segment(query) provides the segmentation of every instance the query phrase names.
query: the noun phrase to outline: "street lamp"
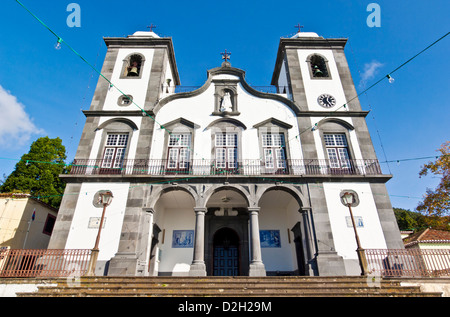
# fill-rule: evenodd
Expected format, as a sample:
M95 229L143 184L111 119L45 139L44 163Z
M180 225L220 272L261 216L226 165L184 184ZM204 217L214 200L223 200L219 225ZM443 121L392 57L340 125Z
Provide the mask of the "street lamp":
M342 193L341 197L343 204L347 206L349 209L354 232L357 245L357 249L356 251L358 256L359 262L361 269L361 275L365 276L366 274L367 276L367 261L365 255L364 249L361 246L354 219L351 207L352 206L357 202L356 193L348 192L349 191Z
M113 197L113 195L111 191L101 191L99 194L99 198L98 203L102 205L103 205L103 210L100 222L97 236L94 248L92 249L91 256L87 273L88 276L95 276L95 268L96 266L99 253L99 243L105 215L106 207L110 205L112 201Z

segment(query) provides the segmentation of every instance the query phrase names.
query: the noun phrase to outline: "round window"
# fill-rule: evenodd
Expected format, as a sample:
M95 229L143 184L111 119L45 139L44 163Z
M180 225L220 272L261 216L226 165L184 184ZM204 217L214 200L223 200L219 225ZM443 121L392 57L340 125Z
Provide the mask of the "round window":
M118 101L118 105L121 106L128 106L132 104L133 98L131 95L123 95L119 97Z

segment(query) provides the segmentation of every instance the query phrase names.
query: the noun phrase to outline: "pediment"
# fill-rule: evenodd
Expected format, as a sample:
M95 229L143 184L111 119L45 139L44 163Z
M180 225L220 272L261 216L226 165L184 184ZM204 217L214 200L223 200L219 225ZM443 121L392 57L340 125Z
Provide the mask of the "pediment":
M170 129L175 126L180 125L182 125L187 127L190 129L197 129L201 126L191 121L181 117L177 119L176 119L166 123L166 124L161 125L161 128Z
M291 129L293 126L289 124L277 119L272 117L259 123L254 125L254 126L252 127L257 128L270 125L276 125L282 128L287 129Z

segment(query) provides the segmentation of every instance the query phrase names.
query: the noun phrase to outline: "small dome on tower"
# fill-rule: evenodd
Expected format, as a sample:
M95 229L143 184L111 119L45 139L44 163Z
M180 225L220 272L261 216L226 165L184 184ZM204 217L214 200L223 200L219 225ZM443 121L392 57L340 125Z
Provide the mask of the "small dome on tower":
M152 31L137 31L132 35L128 37L139 37L156 38L161 38L157 34Z
M317 33L313 32L300 32L296 33L294 36L290 37L293 39L295 38L306 37L320 37Z

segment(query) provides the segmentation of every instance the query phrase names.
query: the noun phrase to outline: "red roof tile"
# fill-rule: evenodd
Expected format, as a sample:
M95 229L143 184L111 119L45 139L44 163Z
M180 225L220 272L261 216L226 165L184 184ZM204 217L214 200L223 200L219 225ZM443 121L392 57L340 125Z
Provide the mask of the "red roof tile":
M413 234L403 239L404 244L407 245L421 243L450 243L450 231L437 230L428 228Z

